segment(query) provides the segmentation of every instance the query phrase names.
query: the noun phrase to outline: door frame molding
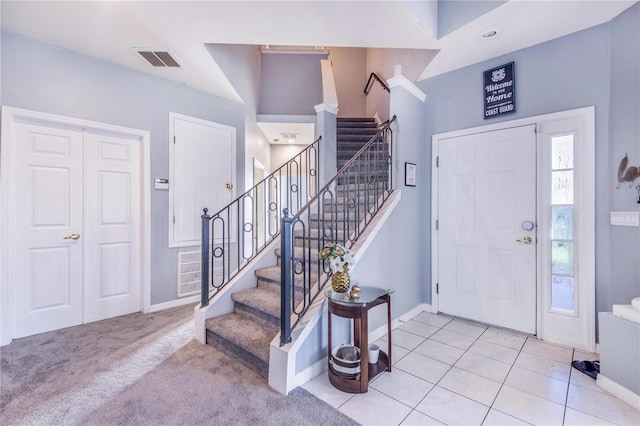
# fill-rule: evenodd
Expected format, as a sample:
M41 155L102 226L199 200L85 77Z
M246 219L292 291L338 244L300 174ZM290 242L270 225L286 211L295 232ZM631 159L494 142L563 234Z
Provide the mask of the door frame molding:
M439 303L437 291L438 273L438 232L436 228L436 220L438 216L438 190L439 186L437 161L438 155L438 145L440 140L528 125L538 125L545 122L575 118L584 119L585 131L585 148L583 154L584 163L582 167L592 168L579 174L583 175L591 173L590 179L580 182L579 192L582 206L593 206L584 211L584 219L580 229L594 229L595 225L595 107L586 107L479 126L470 128L436 134L432 135L431 200L431 312L436 314L439 310ZM595 233L582 235L581 239L586 248L582 253L588 260L580 262L590 265L589 270L581 279L585 282L588 298L586 310L589 314L587 321L588 325L586 350L595 351L596 320L595 303ZM542 319L544 304L540 303L542 278L540 274L540 246L537 257L537 276L536 327L538 337L546 341L542 325ZM536 132L537 149L536 169L538 174L537 181L540 185L541 158L540 133ZM537 208L536 223L541 224L540 209ZM542 195L538 187L538 196ZM543 230L537 232L548 232Z
M11 283L13 255L12 251L13 239L13 227L11 207L13 192L18 188L11 185L14 175L12 158L13 154L14 135L13 124L17 119L52 125L61 125L86 130L138 138L141 144L140 182L141 190L141 261L142 265L141 276L141 311L146 312L150 311L151 244L150 239L150 131L125 127L71 117L6 106L2 106L2 122L0 152L0 346L8 344L13 340L13 287Z

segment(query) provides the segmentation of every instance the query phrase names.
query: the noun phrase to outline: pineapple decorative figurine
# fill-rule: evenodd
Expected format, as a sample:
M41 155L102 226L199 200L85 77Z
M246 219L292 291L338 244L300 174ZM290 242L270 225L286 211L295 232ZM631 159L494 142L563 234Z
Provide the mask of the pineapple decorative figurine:
M331 278L332 286L333 291L340 293L346 293L350 286L350 277L347 266L343 266L343 271L333 273Z
M331 278L333 291L340 293L345 293L349 290L350 284L349 268L353 263L353 256L350 250L346 248L342 245L337 243L329 243L319 252L319 258L323 260L329 260L329 264L331 269L332 274Z

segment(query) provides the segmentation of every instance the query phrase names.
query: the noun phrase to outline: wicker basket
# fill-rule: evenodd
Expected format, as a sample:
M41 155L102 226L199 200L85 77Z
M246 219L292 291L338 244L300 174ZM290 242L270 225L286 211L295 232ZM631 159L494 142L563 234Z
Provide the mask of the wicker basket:
M338 347L333 349L330 361L331 368L335 374L343 378L350 379L355 379L359 377L361 372L360 353L360 349L352 345L341 345Z

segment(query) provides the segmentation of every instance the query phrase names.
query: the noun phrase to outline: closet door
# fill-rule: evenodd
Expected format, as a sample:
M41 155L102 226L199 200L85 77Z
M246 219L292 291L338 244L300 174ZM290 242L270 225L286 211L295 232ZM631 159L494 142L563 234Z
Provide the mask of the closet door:
M94 133L53 123L14 121L11 199L12 203L12 239L13 337L17 338L140 311L142 274L141 245L141 144L140 139Z
M12 269L14 328L13 337L17 338L79 324L83 321L82 303L83 291L83 132L62 127L46 126L34 123L15 121L14 125L12 197L11 214L13 218L12 238L13 242L12 259Z
M84 262L84 323L140 311L141 289L141 223L140 208L141 204L140 183L140 141L122 136L104 135L86 132L84 140L86 155L85 189L84 242L85 255Z

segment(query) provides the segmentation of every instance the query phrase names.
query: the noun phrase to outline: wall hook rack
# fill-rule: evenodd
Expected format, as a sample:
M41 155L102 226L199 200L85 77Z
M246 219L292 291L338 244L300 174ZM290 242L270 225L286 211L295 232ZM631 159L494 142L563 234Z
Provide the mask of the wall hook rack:
M628 158L628 154L625 154L625 157L621 161L619 165L618 172L618 183L616 187L619 190L621 182L629 182L629 188L633 188L633 182L636 178L640 177L640 167L631 166L627 168L629 160Z

